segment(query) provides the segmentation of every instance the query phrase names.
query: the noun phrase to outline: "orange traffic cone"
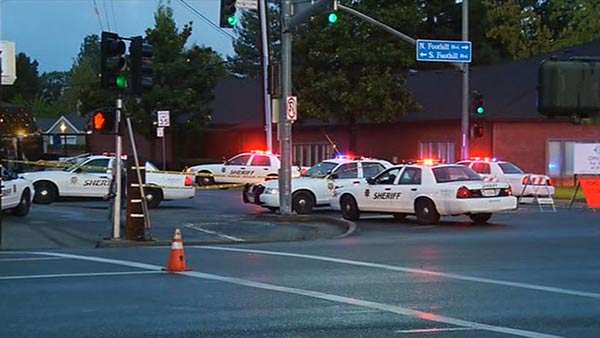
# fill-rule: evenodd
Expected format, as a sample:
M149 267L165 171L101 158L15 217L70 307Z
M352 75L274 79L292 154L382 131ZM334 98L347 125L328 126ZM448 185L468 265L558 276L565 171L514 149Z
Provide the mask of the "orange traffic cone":
M164 270L172 272L191 271L186 266L184 251L183 247L183 243L180 229L176 228L173 239L171 249L169 261L167 267L162 269Z

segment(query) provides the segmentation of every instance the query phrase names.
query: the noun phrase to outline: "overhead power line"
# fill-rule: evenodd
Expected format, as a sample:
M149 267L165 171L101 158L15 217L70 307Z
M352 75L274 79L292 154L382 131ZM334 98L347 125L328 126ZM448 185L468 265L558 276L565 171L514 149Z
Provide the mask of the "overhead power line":
M96 0L93 0L93 4L96 16L97 16L98 20L101 30L101 31L105 31L104 30L100 14L98 8Z

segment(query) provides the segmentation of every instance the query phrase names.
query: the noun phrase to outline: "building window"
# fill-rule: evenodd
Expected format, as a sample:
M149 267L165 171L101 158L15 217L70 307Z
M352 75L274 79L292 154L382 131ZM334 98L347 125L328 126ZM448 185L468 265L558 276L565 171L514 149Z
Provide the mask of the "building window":
M574 154L574 144L579 143L600 143L600 140L593 141L593 140L580 141L566 140L550 140L547 144L547 150L548 154L547 161L547 172L549 176L556 178L560 178L564 179L573 178L574 174L573 170Z
M455 142L419 142L419 158L422 159L429 158L442 160L446 163L455 163Z
M328 144L293 144L293 163L303 166L312 166L324 160L332 157L334 153L332 145Z

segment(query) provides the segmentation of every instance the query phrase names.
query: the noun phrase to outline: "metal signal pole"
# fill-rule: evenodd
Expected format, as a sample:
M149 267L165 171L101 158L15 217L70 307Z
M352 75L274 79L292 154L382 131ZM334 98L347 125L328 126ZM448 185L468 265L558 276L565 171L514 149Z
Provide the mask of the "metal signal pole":
M462 137L461 156L463 160L469 159L469 139L470 135L469 130L469 63L463 63L462 68L462 107L461 130ZM468 14L469 16L468 0L462 0L462 41L469 41L469 21Z
M280 102L280 106L279 131L278 136L280 144L280 149L281 163L279 175L279 191L280 213L283 215L290 215L292 211L291 208L291 169L292 165L291 152L291 122L287 120L287 97L291 95L292 46L292 34L288 26L291 19L291 8L292 10L291 0L282 0L282 5L281 9L282 21L281 23L282 31L281 74L282 78L282 98Z
M116 102L116 108L115 139L116 155L114 160L116 161L115 172L113 172L113 178L116 182L116 190L114 199L113 214L113 239L120 239L121 209L122 180L122 164L121 160L122 154L122 141L120 133L120 128L122 108L122 100L120 94Z

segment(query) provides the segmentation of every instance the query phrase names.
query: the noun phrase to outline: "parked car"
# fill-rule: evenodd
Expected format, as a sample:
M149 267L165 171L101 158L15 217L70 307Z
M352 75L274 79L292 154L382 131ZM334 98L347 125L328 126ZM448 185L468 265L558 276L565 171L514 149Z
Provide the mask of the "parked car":
M60 197L103 197L107 195L111 182L114 156L94 155L79 160L73 165L60 171L45 171L25 173L24 177L32 181L35 188L34 203L50 204ZM146 161L145 192L149 208L157 208L163 200L192 199L195 195L195 189L193 185L193 179L191 175L183 175L160 172L152 163Z
M242 183L255 184L278 178L278 173L281 163L278 156L269 152L256 150L239 154L222 163L216 164L206 164L193 166L187 169L187 173L196 174L196 181L198 185L209 185L227 183ZM300 170L302 169L295 166L292 169L292 176L296 177L300 176Z
M461 161L456 163L470 168L479 174L485 180L501 182L510 184L514 195L518 197L539 196L554 196L555 190L551 178L545 175L526 173L515 164L505 161L499 161L495 159L483 158L485 159L475 158L476 159Z
M362 178L375 176L379 172L393 165L389 161L374 159L352 159L342 157L334 159L325 160L308 169L302 177L292 179L292 209L300 214L311 213L314 207L329 206L329 202L334 186L341 186L355 184L359 184ZM263 184L251 186L246 186L243 192L243 202L257 204L276 212L279 207L279 186L278 181L270 181Z
M32 182L22 177L3 167L2 168L1 174L2 176L2 184L1 188L2 194L1 207L1 211L10 210L14 216L26 216L29 212L34 193L34 187Z
M493 213L515 209L517 205L517 199L512 194L511 188L507 183L489 182L484 182L480 176L469 168L459 165L423 165L405 165L390 167L373 178L368 178L366 184L352 185L336 188L330 202L334 210L340 210L343 217L349 220L358 220L362 213L378 213L391 214L397 219L402 220L408 215L416 215L418 224L434 224L438 222L441 216L452 215L468 215L475 223L485 223L490 219Z

